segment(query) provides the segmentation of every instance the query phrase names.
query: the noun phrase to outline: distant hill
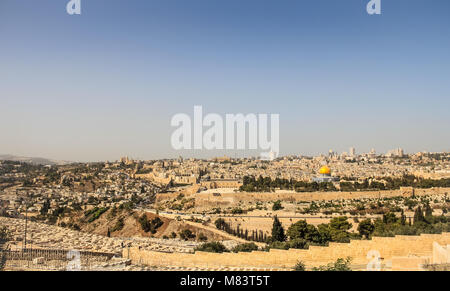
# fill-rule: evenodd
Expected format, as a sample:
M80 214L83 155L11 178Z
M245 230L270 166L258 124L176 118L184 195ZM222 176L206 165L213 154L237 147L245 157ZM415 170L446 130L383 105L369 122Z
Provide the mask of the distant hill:
M10 155L1 155L0 153L0 160L5 160L22 162L34 164L49 165L63 165L72 163L73 162L65 161L53 160L44 158L36 157L25 157Z

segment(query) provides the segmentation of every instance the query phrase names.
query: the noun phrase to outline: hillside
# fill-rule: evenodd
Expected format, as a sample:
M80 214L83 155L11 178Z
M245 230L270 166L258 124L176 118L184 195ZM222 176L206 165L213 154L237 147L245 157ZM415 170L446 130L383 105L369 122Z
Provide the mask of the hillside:
M88 211L80 211L59 221L58 224L62 226L78 229L84 232L107 236L109 231L111 237L143 237L166 238L174 238L175 233L176 238L180 238L180 232L188 230L194 235L187 240L198 241L200 236L204 236L208 241L229 239L219 234L186 222L176 220L164 217L151 213L145 213L146 219L143 219L144 213L140 211L125 209L109 209L105 211L103 209L95 208ZM148 225L147 232L143 227Z
M3 160L14 161L28 163L32 164L49 165L64 165L69 164L72 162L66 161L55 160L38 157L25 157L6 154L1 154L0 157L0 161Z

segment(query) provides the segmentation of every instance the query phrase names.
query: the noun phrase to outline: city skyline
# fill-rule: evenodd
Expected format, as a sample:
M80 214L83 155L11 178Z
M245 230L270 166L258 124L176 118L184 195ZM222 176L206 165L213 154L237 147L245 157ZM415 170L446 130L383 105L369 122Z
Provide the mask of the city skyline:
M145 271L146 280L162 282L167 287L271 288L297 282L304 271L450 271L450 31L449 0L213 0L0 0L0 219L0 272L29 271Z
M212 157L227 154L231 156L258 155L260 151L176 151L171 148L170 137L174 129L170 124L171 117L178 113L192 114L193 105L202 105L207 113L263 113L280 115L280 156L295 154L309 155L326 154L330 148L341 153L353 146L360 152L367 152L374 148L383 153L400 146L408 153L421 151L440 152L450 150L450 117L447 112L450 105L450 58L448 51L450 36L449 1L436 1L431 6L428 1L383 1L382 15L368 15L365 9L366 1L287 1L282 5L273 1L174 1L169 3L165 1L83 1L82 15L67 15L65 8L66 2L7 0L0 3L0 33L3 37L0 52L0 95L3 111L0 117L1 141L0 153L72 161L99 161L112 160L127 155L145 160L183 156Z
M63 159L55 159L51 157L19 155L0 153L0 160L10 160L41 159L45 161L70 163L111 162L118 161L126 157L131 160L140 161L163 160L173 160L181 158L190 159L192 158L200 160L205 159L207 160L217 158L228 157L232 159L261 159L261 155L258 155L257 151L252 151L256 154L246 154L247 151L232 150L228 151L223 149L222 154L214 155L189 155L189 150L187 155L169 156L164 156L148 159L130 154L124 154L114 158L105 160L98 160L82 161ZM332 157L347 158L373 155L377 157L383 156L386 157L395 157L413 155L420 153L426 153L430 154L441 153L448 153L449 151L438 151L434 152L425 150L414 152L409 152L402 148L398 148L390 149L384 152L377 151L376 149L372 148L366 151L359 151L354 147L350 147L348 150L338 151L331 149L329 151L315 154L303 154L295 153L277 156L280 158L295 156L312 158L317 157ZM212 151L204 151L208 153ZM352 148L354 152L352 155Z

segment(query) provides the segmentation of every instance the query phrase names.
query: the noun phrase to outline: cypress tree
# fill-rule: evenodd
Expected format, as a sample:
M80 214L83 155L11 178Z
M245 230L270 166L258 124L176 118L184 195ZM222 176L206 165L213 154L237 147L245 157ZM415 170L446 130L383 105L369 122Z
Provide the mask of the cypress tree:
M419 205L415 211L414 218L414 223L419 222L423 222L425 221L422 209Z
M432 210L429 204L427 204L425 208L425 217L432 217Z
M406 225L406 214L405 216L404 212L402 208L401 215L401 223L402 225Z
M419 211L420 205L419 207L415 209L414 214L414 223L418 222L420 218Z
M272 240L274 241L278 241L282 242L286 240L286 236L285 235L284 230L277 216L274 216L274 219L272 231Z

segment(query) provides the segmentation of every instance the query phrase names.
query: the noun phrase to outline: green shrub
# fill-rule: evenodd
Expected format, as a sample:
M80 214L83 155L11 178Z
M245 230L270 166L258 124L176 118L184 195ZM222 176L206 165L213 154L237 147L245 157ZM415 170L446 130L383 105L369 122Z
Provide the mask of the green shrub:
M207 236L202 233L201 232L198 236L198 240L202 241L206 241L208 239Z
M286 242L275 241L271 243L270 243L268 247L270 249L281 249L285 250L289 249L289 244Z
M8 239L9 241L9 233L7 228L5 227L0 227L0 244L1 244L7 241Z
M279 200L277 201L276 201L273 203L272 210L275 211L283 209L282 204L281 206L281 201Z
M91 215L91 216L88 220L89 224L97 219L104 213L108 210L108 207L102 208L95 207L93 210L95 211L91 211L87 216Z
M196 237L196 236L191 230L187 229L184 230L179 233L180 238L184 240L192 239Z
M119 218L115 225L114 226L111 230L113 232L122 230L124 226L123 218Z
M258 246L254 243L243 243L245 244L240 244L236 246L232 249L232 252L236 252L234 253L241 252L249 252L258 250Z
M232 209L231 213L234 214L242 214L245 212L240 208L235 208L233 209Z
M350 264L352 260L350 257L345 258L347 259L338 258L336 262L326 265L318 267L315 267L311 270L316 271L351 271Z
M306 271L305 265L302 261L298 261L294 267L294 269L293 267L294 271Z
M138 222L140 223L141 227L144 231L145 232L150 232L153 234L155 234L158 228L162 226L163 224L162 220L158 217L155 218L150 221L148 219L146 214L143 214L140 218L139 216Z
M223 230L225 228L226 224L225 220L222 218L218 218L214 223L217 229Z
M201 245L196 248L195 247L195 251L211 252L216 253L221 253L226 252L228 251L224 245L222 243L218 242L209 242Z

